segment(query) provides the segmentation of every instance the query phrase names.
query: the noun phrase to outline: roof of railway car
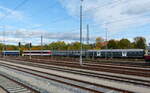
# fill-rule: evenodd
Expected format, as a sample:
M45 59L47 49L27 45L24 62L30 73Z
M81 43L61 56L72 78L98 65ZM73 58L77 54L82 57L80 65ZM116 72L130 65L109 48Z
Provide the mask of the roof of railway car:
M24 50L26 51L22 51L25 52L51 52L51 50Z
M97 52L96 51L102 52L105 51L144 51L144 49L105 49L101 50L87 50L92 52L93 51Z
M4 52L20 52L17 50L10 50L8 51L1 51Z
M53 52L80 52L80 50L53 50ZM87 50L82 50L85 51Z

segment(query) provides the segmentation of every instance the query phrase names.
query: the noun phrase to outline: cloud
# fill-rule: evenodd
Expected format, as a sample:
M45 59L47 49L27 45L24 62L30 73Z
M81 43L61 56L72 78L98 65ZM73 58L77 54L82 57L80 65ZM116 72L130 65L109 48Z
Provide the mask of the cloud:
M133 15L144 14L144 13L149 13L150 12L150 7L149 7L150 6L150 0L138 1L137 0L136 1L132 0L129 2L130 5L128 7L127 9L125 9L125 13L127 13L127 14L133 14ZM137 1L137 2L136 1ZM126 6L127 6L127 5Z
M18 38L9 37L5 38L1 36L0 37L0 42L2 43L6 42L7 43L14 43L18 42L23 41L22 39Z
M109 23L107 25L108 31L112 32L113 33L124 31L129 28L131 28L138 27L143 25L148 24L150 23L150 16L149 18L150 12L150 0L84 0L83 6L84 14L88 14L91 18L91 19L95 21L95 23L99 25L104 28L106 27L105 24L105 23ZM69 0L69 3L68 0L60 0L60 2L72 16L76 16L79 15L79 10L80 0Z
M17 42L20 40L22 41L20 42L32 42L32 40L34 44L35 43L39 42L41 35L47 40L47 42L50 40L56 41L55 40L63 41L61 40L65 41L69 41L67 42L72 41L78 41L80 40L80 36L79 33L76 33L80 31L73 31L62 33L54 32L50 32L43 30L33 30L19 29L21 30L16 30L4 31L6 32L2 31L0 32L0 36L3 37L4 35L6 39L7 37L11 38L15 38L11 41L13 42L13 40ZM90 41L94 41L95 40L95 36L90 36ZM83 36L83 40L86 40L86 36L84 34Z
M23 12L18 11L14 10L1 6L0 7L0 18L7 17L7 19L12 19L19 20L23 20L25 17L23 13Z

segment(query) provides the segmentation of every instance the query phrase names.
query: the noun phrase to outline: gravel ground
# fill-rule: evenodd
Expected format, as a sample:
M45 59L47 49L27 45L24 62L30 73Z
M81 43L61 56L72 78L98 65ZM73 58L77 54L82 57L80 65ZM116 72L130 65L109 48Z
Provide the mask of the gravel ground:
M0 93L8 93L6 91L1 88L0 89Z
M107 86L113 87L117 88L124 89L138 93L150 93L150 88L141 87L134 85L130 85L122 83L117 82L113 81L115 82L112 81L112 82L105 80L96 78L92 78L80 75L68 73L59 71L50 70L36 67L27 66L13 63L8 62L6 63L12 64L23 67L33 69L39 71L41 71L54 74L64 76L71 78L79 79L81 80L90 82L100 84ZM5 61L0 61L3 62L5 63ZM66 91L65 93L67 93Z
M34 63L25 61L21 61L27 63L38 64L44 66L48 66L55 67L64 68L70 70L68 69L73 70L84 71L88 72L92 72L101 74L112 75L116 76L129 78L138 79L150 81L150 78L148 78L140 76L129 75L114 73L107 72L95 71L89 70L85 69L87 70L83 69L76 68L66 67L58 66L54 65L50 65L38 63ZM0 62L2 62L1 60ZM19 60L18 62L20 62ZM149 67L149 69L150 69L150 68Z
M89 93L89 92L84 90L72 87L64 84L60 84L60 83L49 80L48 80L38 77L28 74L21 72L6 68L7 67L2 67L1 65L0 69L0 73L4 75L8 75L7 76L15 78L21 82L21 81L25 84L36 89L42 93Z
M50 75L46 74L33 71L25 69L20 69L28 72L36 73L34 74L39 74L43 76L49 77L50 78L59 80L71 83L71 84L75 84L80 86L84 86L84 87L92 89L106 93L110 93L108 92L113 91L115 93L120 93L122 92L114 91L112 90L107 88L99 87L85 83L80 82L72 80L64 79L66 78L59 77L52 75ZM16 66L15 68L17 68ZM11 67L12 67L12 66L11 65Z

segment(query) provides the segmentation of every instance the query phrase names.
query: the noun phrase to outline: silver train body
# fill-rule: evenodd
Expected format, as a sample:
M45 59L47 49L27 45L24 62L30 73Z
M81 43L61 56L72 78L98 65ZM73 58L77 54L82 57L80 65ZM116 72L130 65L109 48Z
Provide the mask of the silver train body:
M107 58L105 57L110 58L143 58L145 53L143 49L105 49L103 50L83 50L82 52L82 56L84 57L88 57L103 58ZM46 50L30 50L32 51L27 50L29 51L24 51L21 53L18 51L2 51L2 55L14 55L16 56L20 54L23 56L30 56L28 55L37 56L63 56L74 57L78 57L80 56L80 52L79 50L69 51L71 50L67 51L60 51L56 50L58 51Z
M144 56L144 50L142 49L105 49L103 50L88 50L82 51L82 56L85 57L92 57L103 58L107 57L108 58L143 58ZM80 51L52 51L52 55L55 56L66 56L79 57L80 55Z

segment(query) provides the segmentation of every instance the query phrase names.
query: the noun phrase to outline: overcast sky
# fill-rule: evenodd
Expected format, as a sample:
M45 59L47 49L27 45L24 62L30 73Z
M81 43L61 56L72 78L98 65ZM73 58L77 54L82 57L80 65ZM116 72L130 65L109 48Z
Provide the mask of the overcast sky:
M26 0L28 1L22 0L1 0L0 3L0 42L4 42L4 35L5 37L5 42L12 44L16 44L19 42L27 43L31 42L34 44L40 44L40 36L43 35L45 44L50 42L63 40L67 42L79 41L79 16L80 0ZM150 0L84 0L83 5L83 37L86 38L86 25L89 24L90 26L90 40L93 41L97 37L101 37L105 38L106 30L108 33L108 39L114 39L127 38L131 40L137 36L143 36L148 40L147 44L150 40ZM5 33L3 32L5 29Z

